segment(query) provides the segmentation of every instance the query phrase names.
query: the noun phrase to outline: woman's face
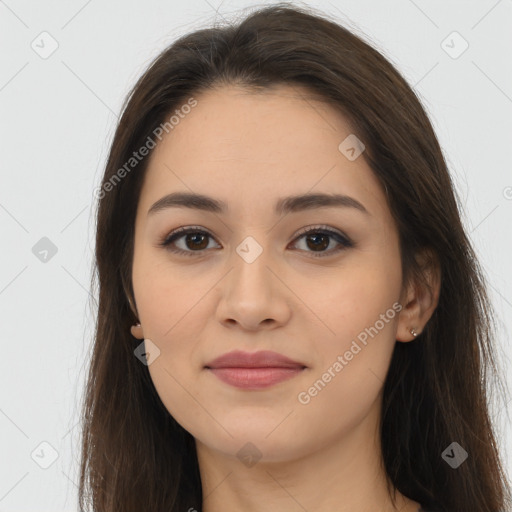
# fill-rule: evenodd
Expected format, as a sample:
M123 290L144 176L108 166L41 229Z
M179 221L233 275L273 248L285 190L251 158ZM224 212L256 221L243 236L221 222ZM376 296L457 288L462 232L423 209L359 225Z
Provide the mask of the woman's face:
M133 271L134 294L147 350L152 353L148 369L160 398L172 416L204 446L227 455L237 456L242 448L267 461L283 461L300 458L358 430L366 417L377 421L382 388L396 340L409 341L400 304L404 304L398 234L379 183L354 144L351 128L339 113L319 101L301 99L299 88L279 87L261 94L251 94L241 88L228 87L195 96L196 102L153 150L137 209ZM300 363L295 369L250 369L215 370L206 366L215 358L235 350L246 352L273 351ZM197 200L151 210L152 204L173 193L199 194L225 206L214 211ZM285 199L310 194L351 197L331 206L319 206L318 201ZM191 227L193 234L180 233L166 248L159 244L177 229ZM273 382L268 377L288 377ZM308 236L300 230L313 228Z

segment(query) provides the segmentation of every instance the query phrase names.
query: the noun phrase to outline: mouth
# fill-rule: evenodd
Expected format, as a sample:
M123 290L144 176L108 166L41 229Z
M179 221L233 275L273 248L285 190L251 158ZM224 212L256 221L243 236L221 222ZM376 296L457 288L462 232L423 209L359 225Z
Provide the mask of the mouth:
M254 353L235 350L218 357L205 365L206 369L223 382L235 387L245 389L260 389L268 387L292 378L302 373L307 367L302 363L294 360L282 354L272 351L259 351Z

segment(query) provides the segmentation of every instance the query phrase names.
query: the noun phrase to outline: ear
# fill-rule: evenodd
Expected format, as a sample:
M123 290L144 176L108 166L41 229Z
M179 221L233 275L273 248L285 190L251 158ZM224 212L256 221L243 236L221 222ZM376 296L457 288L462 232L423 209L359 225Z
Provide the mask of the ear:
M138 339L144 339L142 328L139 322L135 324L130 327L131 332L132 336L133 336ZM138 320L138 314L129 295L127 295L127 299L129 303L131 311L132 311L134 315Z
M131 335L138 339L144 339L144 336L142 328L140 324L138 323L136 324L131 326Z
M422 280L413 280L408 284L407 288L403 290L400 302L404 307L400 312L397 329L396 340L402 342L408 342L417 338L411 332L412 328L419 334L424 330L425 326L437 307L439 299L441 282L441 271L439 261L434 251L429 248L423 248L416 256L421 272Z

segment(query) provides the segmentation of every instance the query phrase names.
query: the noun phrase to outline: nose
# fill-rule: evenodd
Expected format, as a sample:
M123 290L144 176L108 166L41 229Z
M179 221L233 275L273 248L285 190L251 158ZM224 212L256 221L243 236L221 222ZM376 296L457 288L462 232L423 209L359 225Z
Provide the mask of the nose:
M284 283L284 276L280 275L279 267L273 263L264 251L251 262L235 252L232 259L233 266L231 270L220 283L220 297L216 312L218 321L229 327L237 326L248 331L254 331L262 329L274 329L287 323L291 316L291 301L293 294Z

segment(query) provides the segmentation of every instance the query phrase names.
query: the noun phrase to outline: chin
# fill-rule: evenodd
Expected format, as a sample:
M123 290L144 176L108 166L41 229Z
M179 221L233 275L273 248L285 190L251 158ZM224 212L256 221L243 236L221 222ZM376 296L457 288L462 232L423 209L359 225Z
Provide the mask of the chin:
M308 451L308 446L314 440L306 440L305 444L298 444L296 435L291 431L280 427L276 428L279 422L271 424L261 424L259 428L254 425L240 423L239 428L234 428L231 424L229 431L233 437L228 434L220 427L214 431L210 429L206 432L199 432L195 438L209 449L223 454L227 457L236 457L243 464L249 467L257 463L275 463L288 462L306 455ZM219 435L213 436L214 432Z

